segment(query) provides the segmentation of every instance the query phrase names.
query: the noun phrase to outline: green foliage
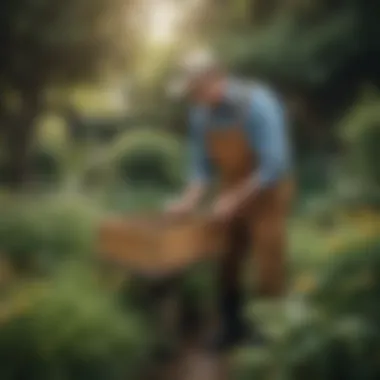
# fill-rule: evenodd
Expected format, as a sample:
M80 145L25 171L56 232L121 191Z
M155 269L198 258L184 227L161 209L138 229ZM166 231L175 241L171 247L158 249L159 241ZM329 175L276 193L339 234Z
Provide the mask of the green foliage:
M363 378L376 379L379 373L377 365L372 350L376 350L379 344L378 337L369 335L376 331L369 332L368 327L354 321L340 319L339 321L319 321L298 326L287 338L285 359L284 374L286 379L299 380L306 377L317 380L322 379L330 380L339 378L351 380L358 380Z
M279 3L269 23L259 28L243 28L243 30L227 28L221 32L218 40L220 55L235 72L249 77L260 78L277 86L287 95L299 97L302 101L303 118L309 118L308 123L325 129L326 134L333 137L331 131L336 122L352 104L356 97L361 84L367 81L379 87L380 79L379 64L380 60L379 29L379 24L374 16L379 11L377 2L368 2L347 0L334 3L316 0L306 2L292 2L288 4Z
M1 7L1 21L2 27L0 31L1 39L4 43L1 50L0 75L5 82L18 88L19 80L27 80L36 83L66 79L83 80L103 68L102 64L107 60L114 58L124 51L118 43L122 39L126 21L124 12L127 4L118 0L106 1L85 1L62 2L19 0L17 1L3 1ZM26 82L21 86L27 86Z
M64 174L64 165L67 155L70 154L69 149L69 143L67 127L63 120L53 114L44 114L36 122L36 134L31 147L31 169L34 180L50 183L58 183L62 178Z
M325 191L329 183L329 179L327 174L329 161L328 161L323 153L311 153L301 161L297 161L296 173L298 181L298 185L301 190L303 196L310 198L313 194L318 193Z
M63 149L58 149L55 147L51 147L43 144L37 143L31 149L29 160L28 160L30 168L30 176L34 183L43 184L58 184L64 177L65 172L64 171L65 155ZM0 183L7 183L9 180L9 170L6 162L5 155L0 155Z
M319 85L326 80L338 64L337 58L342 61L355 51L356 46L350 42L356 30L355 21L353 11L349 10L327 17L322 23L315 25L302 23L292 14L288 12L275 19L271 24L254 36L248 34L242 37L237 37L231 55L235 67L243 72L255 74L259 73L272 78L305 85ZM251 49L246 49L247 44ZM334 54L331 54L334 47Z
M33 138L35 121L45 109L47 104L46 91L52 87L70 83L87 82L104 77L105 68L126 66L126 52L131 53L133 44L133 34L129 31L128 12L129 1L120 0L81 0L77 1L23 0L10 1L6 0L0 4L0 91L0 118L3 124L2 131L8 152L7 161L7 184L19 190L29 177L29 147ZM51 172L52 168L47 168L46 172ZM124 42L128 35L128 44ZM45 163L50 160L44 158Z
M110 149L107 155L107 165L115 168L116 175L120 180L129 184L133 187L153 187L167 189L176 189L181 185L183 178L185 152L183 152L182 144L171 135L161 131L156 131L149 129L144 129L137 131L133 131L127 132L120 137Z
M378 163L380 159L379 150L379 128L380 118L379 107L380 101L377 92L367 88L363 92L361 97L344 117L337 129L345 147L345 151L338 161L338 166L334 174L335 178L335 186L336 198L344 199L348 207L353 206L358 203L370 207L378 207L380 203L379 195L380 176Z
M380 369L376 355L380 346L380 332L379 328L380 314L377 300L380 294L379 259L380 248L379 239L368 242L364 242L360 245L350 247L345 251L333 256L328 263L328 268L319 274L318 285L309 298L309 307L317 310L315 316L293 326L284 337L281 348L284 362L284 370L291 380L303 379L307 376L313 379L333 379L340 378L358 380L363 378L374 379L380 375Z
M378 146L379 142L379 135L380 113L379 108L380 98L378 93L369 88L363 91L361 98L347 114L341 123L340 128L340 132L348 150L347 155L350 159L349 163L353 168L357 176L366 181L370 185L380 184L380 175L377 163L380 159Z
M57 183L62 175L62 167L61 169L62 158L57 152L46 147L41 146L35 148L32 154L31 163L33 176L36 180L40 182L53 183Z
M380 310L376 301L379 295L380 289L380 281L379 272L380 260L379 258L380 246L379 240L364 242L360 245L349 248L347 252L343 252L338 256L334 257L334 263L331 264L330 270L325 272L320 280L320 285L313 296L329 313L339 314L343 313L363 317L372 321L380 321Z
M69 255L78 254L84 255L91 252L94 241L95 226L99 217L98 209L92 204L80 197L76 199L62 195L51 199L33 200L10 199L4 201L0 218L0 250L11 259L18 268L33 271L44 265L55 264Z
M326 9L322 11L318 6L310 9L293 8L289 7L272 20L269 24L253 35L249 33L237 35L231 40L230 55L235 67L240 69L247 73L261 73L273 78L285 80L289 83L311 86L318 86L325 85L342 69L356 56L366 56L369 45L360 44L370 38L371 47L379 47L375 32L368 35L368 31L361 28L363 19L367 20L368 25L372 32L378 27L369 10L369 6L361 2L344 1L335 9ZM358 70L365 70L363 66ZM319 3L318 0L311 3ZM314 13L315 17L309 17ZM245 48L250 45L250 49Z
M10 380L25 378L39 380L109 379L116 380L133 377L145 358L149 344L143 329L142 320L136 312L129 310L127 314L121 310L115 298L100 287L93 274L74 262L71 266L65 267L57 277L32 291L30 283L18 290L19 298L26 297L26 305L17 311L18 305L13 302L14 311L0 327L0 372L2 380ZM18 299L14 293L12 299Z
M380 347L380 314L377 300L380 290L379 266L380 260L379 228L374 225L376 216L371 219L363 215L350 227L347 219L330 229L320 230L313 226L308 226L305 218L297 225L292 226L292 247L292 267L296 270L294 275L302 280L292 286L290 296L286 302L286 309L281 305L262 305L258 302L252 305L252 313L261 324L276 336L275 344L267 350L249 350L237 360L239 379L248 379L258 373L262 379L301 380L307 378L318 380L349 379L347 380L377 379L380 373L377 354ZM373 234L363 234L364 227L373 229Z
M1 185L5 181L7 176L6 163L6 155L4 154L4 150L2 145L0 145L0 181Z

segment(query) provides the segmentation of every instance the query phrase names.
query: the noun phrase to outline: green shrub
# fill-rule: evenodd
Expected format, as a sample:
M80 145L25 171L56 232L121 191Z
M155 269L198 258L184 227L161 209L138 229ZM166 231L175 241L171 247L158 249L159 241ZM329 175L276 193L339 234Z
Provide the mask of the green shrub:
M32 152L31 162L33 177L39 182L57 183L60 178L62 174L61 162L62 158L57 152L53 150L46 147L40 146Z
M313 295L313 300L319 303L322 308L331 315L351 314L365 318L374 321L380 322L380 309L377 305L377 301L380 295L380 240L365 242L359 245L350 247L345 251L333 256L334 260L330 264L329 268L321 274L319 281L319 286Z
M365 242L355 247L349 247L346 251L334 256L329 265L321 274L318 280L318 285L309 298L309 307L317 311L317 317L292 326L288 331L281 344L280 350L283 360L283 371L287 379L296 380L305 378L330 380L339 379L358 380L365 379L377 379L380 374L380 367L378 363L377 353L380 348L380 309L378 305L378 301L380 294L380 241L376 239L371 242Z
M176 188L181 185L183 179L184 155L182 144L176 138L164 132L147 129L136 131L131 131L118 138L116 142L110 149L108 156L108 165L114 167L117 178L134 186L155 186L160 188L169 189Z
M380 169L378 163L380 160L380 113L377 119L373 121L373 124L368 126L368 128L364 129L362 133L358 138L357 145L361 152L363 161L362 164L366 171L368 177L374 185L380 185ZM380 105L380 99L378 105Z
M307 378L314 380L324 379L328 380L343 379L347 380L376 379L380 373L376 358L372 350L377 351L379 347L379 331L357 321L341 318L339 320L317 321L295 327L287 336L282 351L283 364L282 371L285 379L294 380L299 380Z
M7 175L6 170L6 165L5 167L6 162L6 158L4 152L4 147L1 143L0 148L0 183L4 183L6 179Z
M32 147L29 163L29 167L32 180L38 183L57 183L62 178L63 172L63 163L65 158L62 152L51 147L41 145L37 145ZM6 183L9 176L6 159L4 154L0 154L0 183Z
M81 198L66 197L62 195L47 199L34 200L20 199L12 199L5 205L5 199L0 216L0 251L7 255L19 269L32 270L41 265L58 262L63 258L76 253L86 254L92 251L94 240L95 227L99 218L98 209Z
M343 248L332 250L329 259L324 258L324 267L314 271L315 278L312 288L294 298L295 302L288 311L276 322L281 329L275 345L269 348L265 358L250 350L240 369L240 374L237 378L242 380L252 378L259 373L260 378L267 379L296 380L331 380L342 379L347 380L378 379L380 375L380 367L378 359L378 353L380 349L380 308L378 304L380 293L380 240L376 235L371 239L362 238L355 243L344 244ZM345 231L347 242L351 241L351 231ZM273 314L268 314L267 319L273 318ZM266 320L262 319L264 326Z
M143 319L131 309L126 313L121 310L115 298L101 288L89 271L73 262L73 266L66 267L51 281L31 292L29 284L21 291L27 302L25 306L17 310L17 304L13 302L15 311L0 325L0 379L5 380L25 379L46 380L60 379L65 380L101 380L105 379L116 380L134 377L144 361L150 347L149 338L144 330ZM14 294L12 299L17 299Z
M52 114L45 114L37 122L37 127L36 134L31 154L31 169L35 178L39 181L48 182L55 182L59 181L63 174L64 164L67 154L69 154L68 145L69 142L67 128L63 120Z
M345 155L341 158L340 163L339 171L336 176L344 181L345 185L340 192L350 189L352 193L347 201L350 203L366 203L369 205L378 206L380 202L378 197L380 182L380 173L378 163L380 159L380 141L379 136L380 114L379 110L380 98L378 93L367 90L342 121L339 129L341 137L344 141L347 150Z

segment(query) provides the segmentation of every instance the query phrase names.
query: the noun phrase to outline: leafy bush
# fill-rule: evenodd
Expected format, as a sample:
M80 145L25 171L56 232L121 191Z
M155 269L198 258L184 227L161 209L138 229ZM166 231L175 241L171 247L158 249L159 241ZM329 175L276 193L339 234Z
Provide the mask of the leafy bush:
M8 306L9 313L0 326L0 378L6 380L24 379L47 380L57 379L68 380L82 379L95 380L111 379L116 380L134 377L142 364L150 346L148 336L143 330L143 318L130 310L125 314L120 308L112 295L104 292L89 271L75 263L72 267L66 267L54 280L34 288L28 284L11 297L12 302Z
M0 143L0 179L0 183L2 183L5 181L6 177L6 166L5 168L6 158L4 152L4 148L3 143Z
M380 241L373 242L364 242L359 245L350 247L340 254L334 257L334 261L328 271L325 271L323 275L320 279L320 285L313 296L313 299L319 303L329 314L340 315L343 313L363 317L372 321L380 321L380 309L377 304L377 300L380 294Z
M121 136L110 149L108 156L108 166L114 166L117 177L123 181L135 186L155 186L160 188L171 189L176 188L181 184L183 177L183 168L184 154L182 144L172 136L163 132L144 129L137 131L130 131Z
M368 326L357 321L342 318L335 321L321 320L302 325L293 329L286 338L286 343L283 347L284 363L283 372L286 379L293 380L308 378L317 380L322 379L331 380L336 379L359 380L363 378L374 379L378 378L379 370L375 357L371 352L379 347L379 334L374 330L368 329Z
M321 275L318 280L318 285L309 298L310 307L317 311L316 318L306 320L302 323L292 327L285 336L281 346L284 363L284 370L289 379L296 380L305 378L320 379L377 379L380 374L380 367L375 353L380 349L380 309L377 301L380 294L380 241L376 239L371 242L364 242L360 245L350 247L333 258L329 263L329 267Z
M60 166L62 157L53 150L49 149L46 147L39 147L33 151L31 161L32 169L34 178L39 182L45 182L52 183L50 182L56 183L60 178L61 173L60 172L61 168Z
M31 158L32 171L35 178L40 181L47 182L57 182L63 174L63 167L65 159L68 153L68 143L69 141L67 128L63 120L54 115L44 114L37 122L37 128L35 141L32 147Z
M2 212L0 216L0 251L7 255L19 269L34 270L36 265L54 263L70 254L91 252L94 239L94 233L99 211L94 205L81 198L66 197L62 195L47 199L34 200L8 199L8 203L2 205Z
M378 206L380 202L379 197L380 176L378 164L380 157L379 132L380 114L379 109L380 99L378 93L371 91L371 89L366 89L363 93L361 98L341 122L339 129L341 137L344 141L346 148L346 154L340 161L339 169L336 176L341 185L337 192L337 196L347 198L347 204L357 203L366 204L370 206ZM344 194L349 190L351 194Z
M345 235L345 242L329 247L325 244L323 248L317 249L319 255L323 256L324 265L316 268L310 273L302 272L302 288L293 289L292 299L286 311L282 313L275 327L279 332L276 344L260 354L249 350L245 358L241 359L240 373L238 379L248 379L259 373L262 379L301 380L307 378L313 380L329 380L342 379L346 380L378 379L380 375L380 366L378 362L378 354L380 347L380 309L377 301L380 294L380 245L379 234L366 237L358 233L354 238L352 231L343 228L341 239ZM315 249L318 240L323 240L324 231L314 242L307 235L304 240ZM270 328L265 319L274 319L272 309L268 315L262 314L262 323ZM260 315L257 309L260 305L255 305L256 314Z

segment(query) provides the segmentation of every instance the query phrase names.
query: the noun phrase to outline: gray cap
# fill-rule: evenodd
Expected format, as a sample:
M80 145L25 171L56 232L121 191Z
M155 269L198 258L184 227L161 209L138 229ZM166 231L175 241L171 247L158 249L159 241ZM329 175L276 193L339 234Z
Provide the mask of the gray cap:
M167 87L167 92L170 97L180 98L186 95L192 83L198 78L209 71L217 67L218 67L218 62L215 56L209 50L195 50L187 53L177 64L178 75L171 79Z

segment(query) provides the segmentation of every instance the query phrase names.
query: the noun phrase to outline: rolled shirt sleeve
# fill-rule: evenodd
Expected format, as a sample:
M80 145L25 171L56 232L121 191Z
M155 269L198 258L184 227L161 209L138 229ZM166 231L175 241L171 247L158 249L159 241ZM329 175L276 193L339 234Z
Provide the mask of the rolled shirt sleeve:
M199 107L195 107L190 110L189 119L189 130L190 134L189 139L190 166L189 181L192 182L200 182L204 183L210 181L210 164L207 155L207 153L203 133L203 125L205 121L205 110Z
M248 113L245 124L246 131L248 135L249 142L253 151L257 153L259 161L259 166L257 171L253 175L258 182L260 187L264 188L269 186L281 178L289 170L290 164L290 151L287 126L287 122L284 108L275 95L264 89L262 90L254 91L249 100Z

